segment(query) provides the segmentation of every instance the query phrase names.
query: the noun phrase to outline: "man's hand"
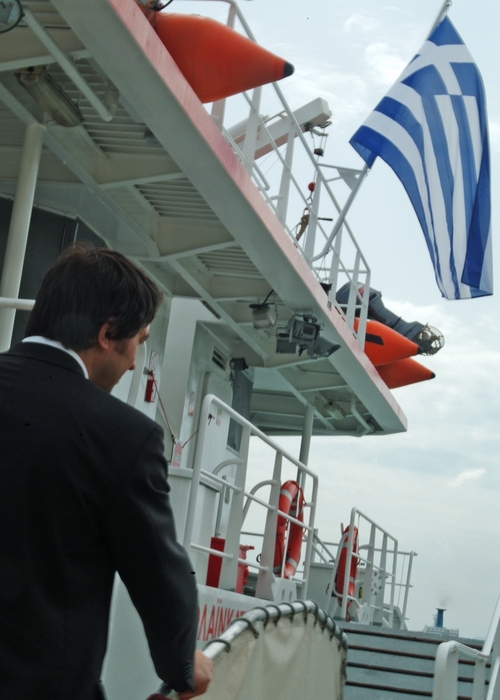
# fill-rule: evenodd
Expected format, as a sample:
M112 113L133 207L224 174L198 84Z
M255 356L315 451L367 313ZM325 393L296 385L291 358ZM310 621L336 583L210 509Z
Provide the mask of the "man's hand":
M211 659L204 654L200 650L196 650L194 660L194 678L195 692L186 692L178 694L179 700L189 700L192 698L202 694L206 691L212 677L213 667Z

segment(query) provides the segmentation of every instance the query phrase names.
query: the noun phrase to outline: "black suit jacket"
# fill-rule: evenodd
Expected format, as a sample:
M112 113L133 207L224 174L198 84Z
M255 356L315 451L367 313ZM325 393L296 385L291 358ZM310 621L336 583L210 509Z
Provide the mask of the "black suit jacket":
M196 631L197 597L194 575L186 552L176 541L174 522L168 496L167 473L161 428L153 421L86 380L76 360L59 349L33 343L21 343L0 356L0 700L94 700L102 697L99 680L106 647L110 600L115 571L120 574L143 621L157 675L180 691L191 688Z

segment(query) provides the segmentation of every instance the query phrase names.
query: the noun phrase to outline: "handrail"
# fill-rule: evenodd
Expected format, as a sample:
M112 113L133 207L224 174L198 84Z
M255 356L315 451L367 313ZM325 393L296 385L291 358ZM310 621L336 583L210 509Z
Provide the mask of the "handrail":
M458 692L458 662L459 656L475 660L475 665L472 694L472 700L499 700L500 694L499 672L500 668L500 596L495 608L487 635L481 650L475 649L454 640L444 642L439 645L436 655L432 696L433 700L457 700ZM492 667L487 692L485 697L486 663L490 658Z
M318 477L298 460L215 395L209 394L204 399L201 407L186 519L183 543L186 548L208 553L223 559L220 587L234 588L238 563L250 566L259 571L256 592L257 597L271 599L276 528L278 516L284 517L289 522L298 524L304 529L306 546L300 594L302 598L307 598L307 585L311 560L318 487ZM193 541L193 531L202 476L231 490L233 494L229 516L230 520L224 553ZM209 417L219 410L243 427L239 457L231 461L236 467L234 482L224 480L202 466L207 453L205 446L210 422ZM283 457L303 476L303 487L307 476L312 486L307 506L309 511L308 521L303 523L290 515L281 512L278 508ZM271 487L268 503L256 497L254 490L246 491L246 484L250 436L256 437L275 451L275 461L272 479L267 482ZM246 505L251 501L258 503L267 510L260 564L238 558L242 525L248 509ZM216 468L220 472L220 463Z
M358 622L365 624L383 624L391 627L403 625L405 621L411 577L413 559L417 553L400 551L397 540L373 520L356 508L352 508L347 543L344 581L335 581L339 562L337 554L333 555L330 548L338 548L339 543L324 542L316 535L314 539L314 551L320 561L331 566L330 580L323 605L328 610L332 605L337 606L337 599L341 599L341 608L334 613L340 619L347 620L347 607L352 603L358 607ZM361 530L359 536L363 538L362 520L370 526L368 542L364 541L358 548L357 552L353 551L355 525ZM353 558L358 562L356 587L354 596L348 596L351 565ZM395 614L403 594L403 604L399 616ZM383 540L379 545L377 538Z
M20 299L0 296L0 308L14 308L14 309L31 311L34 305L35 300L29 299Z
M256 607L232 621L219 637L208 642L202 652L214 662L222 653L231 653L235 639L246 633L251 634L253 638L257 639L267 631L274 630L281 620L292 620L302 617L304 625L309 624L309 615L314 618L313 627L317 627L318 634L328 634L330 642L336 641L344 659L348 649L347 637L343 631L313 600L298 600L298 601L269 605L265 607ZM157 691L163 697L178 697L171 689L168 684L163 683ZM341 667L342 678L339 683L341 687L345 681L345 659ZM270 620L274 623L268 627Z

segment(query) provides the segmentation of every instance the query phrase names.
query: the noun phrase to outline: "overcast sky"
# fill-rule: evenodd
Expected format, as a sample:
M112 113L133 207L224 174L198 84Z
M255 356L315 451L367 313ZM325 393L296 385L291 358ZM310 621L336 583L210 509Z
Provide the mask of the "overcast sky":
M447 607L445 625L459 628L465 635L484 636L500 590L500 474L498 466L500 447L500 341L498 296L452 303L441 298L419 224L401 184L389 168L377 160L347 218L372 269L372 286L382 291L386 306L410 321L427 322L443 331L447 344L437 356L423 360L437 375L433 381L396 390L395 395L409 421L408 433L380 438L314 438L309 464L321 477L322 492L318 523L324 539L337 539L340 521L348 522L351 506L358 506L398 538L400 548L419 552L414 568L414 587L409 605L410 627L417 630L430 623L437 605ZM383 2L379 0L271 0L254 0L240 4L259 42L296 65L296 73L281 86L293 109L320 95L328 101L333 113L325 162L360 168L363 163L347 142L425 40L442 4L441 0ZM492 157L493 231L498 230L498 186L500 151L500 104L498 27L500 10L494 0L455 0L448 14L471 52L484 78L488 102ZM494 269L498 271L500 246L494 244ZM287 442L296 452L298 443Z

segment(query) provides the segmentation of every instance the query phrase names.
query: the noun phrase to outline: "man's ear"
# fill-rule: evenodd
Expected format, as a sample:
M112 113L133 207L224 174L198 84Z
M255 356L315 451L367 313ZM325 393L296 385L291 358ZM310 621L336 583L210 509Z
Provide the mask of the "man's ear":
M109 349L111 340L110 335L111 335L110 331L112 326L109 322L105 322L100 328L97 337L97 344L101 349L105 350Z

